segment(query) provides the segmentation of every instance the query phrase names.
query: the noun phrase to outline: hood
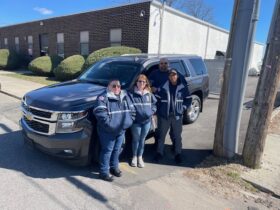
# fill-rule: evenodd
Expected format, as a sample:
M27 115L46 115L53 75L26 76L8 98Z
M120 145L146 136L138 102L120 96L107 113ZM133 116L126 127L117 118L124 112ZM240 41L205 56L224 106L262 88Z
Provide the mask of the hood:
M96 97L106 90L106 87L90 83L78 81L65 82L46 87L41 88L30 92L25 95L25 100L28 105L39 108L44 109L56 111L73 111L84 110L90 108L93 104L96 99Z

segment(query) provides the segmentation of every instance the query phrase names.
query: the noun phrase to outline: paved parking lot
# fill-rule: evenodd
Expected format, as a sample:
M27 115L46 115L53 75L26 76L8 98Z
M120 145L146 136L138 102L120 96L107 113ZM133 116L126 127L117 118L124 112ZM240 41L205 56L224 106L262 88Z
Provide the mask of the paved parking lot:
M17 209L24 209L30 205L39 207L36 209L100 209L107 208L111 209L118 208L128 209L134 204L128 203L126 205L126 200L129 201L128 189L166 176L186 167L193 167L201 162L204 158L210 154L213 145L215 122L218 104L218 99L208 99L204 105L204 111L199 118L194 124L185 126L183 132L183 150L184 164L180 166L175 165L171 151L170 140L168 139L166 148L166 156L164 160L161 164L155 164L152 162L153 152L152 147L153 139L149 139L146 146L145 155L146 166L144 169L132 168L125 161L121 163L121 167L124 172L124 176L116 180L112 185L104 182L97 179L97 168L95 165L89 168L76 168L68 165L38 151L30 148L23 144L21 133L17 123L21 115L19 109L20 101L9 96L0 94L0 183L0 191L3 192L0 197L0 208ZM244 135L247 127L250 111L244 106L241 129L240 135ZM245 102L252 100L253 93L257 78L255 78L250 81L250 87L247 92ZM133 192L139 192L143 197L147 192L140 188ZM151 201L158 198L154 196ZM115 195L121 193L121 197Z

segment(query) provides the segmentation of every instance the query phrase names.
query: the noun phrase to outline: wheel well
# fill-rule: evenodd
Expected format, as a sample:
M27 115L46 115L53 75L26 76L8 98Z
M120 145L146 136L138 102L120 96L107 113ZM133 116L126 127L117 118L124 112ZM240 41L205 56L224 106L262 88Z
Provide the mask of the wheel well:
M201 108L200 112L202 112L203 108L203 94L201 90L199 90L194 92L193 91L192 95L195 95L199 97L200 99L201 104Z

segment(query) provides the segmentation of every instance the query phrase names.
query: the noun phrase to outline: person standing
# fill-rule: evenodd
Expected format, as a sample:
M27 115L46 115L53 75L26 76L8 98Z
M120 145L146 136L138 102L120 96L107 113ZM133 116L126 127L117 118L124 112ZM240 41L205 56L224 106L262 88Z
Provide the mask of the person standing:
M97 131L98 131L101 148L100 157L100 170L99 177L106 181L113 181L113 176L109 175L111 174L117 177L121 177L122 173L119 168L119 157L120 151L125 135L125 130L130 127L133 123L135 115L135 110L133 105L125 90L121 90L121 86L119 80L110 81L106 91L97 98L95 107L93 111L97 120Z
M149 79L151 83L152 88L152 92L154 93L168 81L169 71L169 62L167 58L161 58L159 64L159 69L158 69L154 71L150 74ZM173 133L173 129L171 125L170 131L169 133L172 144L172 149L173 153L175 149L174 138L175 140L175 136ZM159 134L157 131L155 134L155 148L157 148L157 143Z
M182 82L180 78L176 69L171 69L169 72L168 80L162 87L157 90L156 95L159 99L158 112L158 131L159 129L158 138L157 153L155 157L155 161L159 161L162 159L164 151L164 145L167 132L172 126L174 136L175 156L175 160L178 165L182 162L181 154L182 146L182 139L183 115L184 111L188 109L191 104L192 98L189 92L186 82Z
M142 157L144 150L145 140L147 135L150 130L152 117L156 110L156 103L157 101L155 97L151 92L151 88L149 82L147 78L144 74L140 74L137 78L133 89L130 94L132 101L136 111L136 117L134 122L131 128L133 140L132 138L132 151L133 155L131 165L133 167L139 166L137 167L144 168L144 162Z

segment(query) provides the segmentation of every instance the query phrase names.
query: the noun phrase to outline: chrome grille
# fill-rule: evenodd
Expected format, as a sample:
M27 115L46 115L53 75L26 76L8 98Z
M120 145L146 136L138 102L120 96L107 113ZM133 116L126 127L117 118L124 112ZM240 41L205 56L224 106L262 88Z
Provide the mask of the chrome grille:
M24 116L24 119L27 125L34 130L37 131L44 133L46 133L46 135L49 131L49 126L50 125L46 124L36 121L32 120L28 120L26 116Z
M35 109L31 107L29 107L24 104L22 105L25 110L28 111L34 115L45 118L49 119L50 117L51 119L52 114L53 113L41 110Z

